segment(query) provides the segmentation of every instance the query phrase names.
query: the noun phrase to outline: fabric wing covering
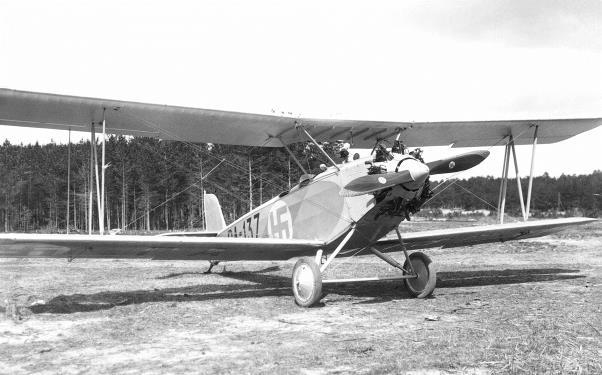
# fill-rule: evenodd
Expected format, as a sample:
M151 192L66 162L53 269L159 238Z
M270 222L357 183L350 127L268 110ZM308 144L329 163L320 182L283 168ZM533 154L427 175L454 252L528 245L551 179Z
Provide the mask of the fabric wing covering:
M323 245L322 241L260 238L196 237L115 235L109 236L88 235L38 234L0 234L0 257L17 258L23 257L30 258L110 258L172 260L284 260L307 254L314 254Z
M413 250L437 247L449 248L515 240L539 237L556 233L569 226L586 224L597 221L596 219L584 218L564 218L502 224L436 230L403 234L404 243L408 250ZM397 237L388 237L379 241L376 247L384 252L398 251L399 249Z
M399 122L300 118L204 109L82 97L0 89L0 125L6 125L81 131L89 131L93 122L99 131L99 126L105 118L107 133L137 136L157 137L162 139L195 142L274 147L306 140L297 127L302 125L319 141L348 140L357 148L368 148L373 146L375 140L394 137L401 129L403 142L409 146L439 146L452 144L456 147L492 146L501 143L503 138L512 134L517 145L532 143L534 130L533 126L538 124L538 143L554 143L602 125L602 118L526 120L430 122Z
M162 236L100 236L48 234L0 234L0 257L19 258L23 257L34 258L134 258L172 260L285 260L299 256L314 256L317 250L325 246L324 242L305 240L289 240L258 238L192 237ZM555 233L567 226L585 224L596 220L585 218L570 218L564 219L547 220L428 231L403 234L405 246L410 250L437 247L446 248L537 237ZM399 251L397 238L385 238L377 243L376 247L385 252ZM355 249L346 249L338 256L343 257L356 253Z

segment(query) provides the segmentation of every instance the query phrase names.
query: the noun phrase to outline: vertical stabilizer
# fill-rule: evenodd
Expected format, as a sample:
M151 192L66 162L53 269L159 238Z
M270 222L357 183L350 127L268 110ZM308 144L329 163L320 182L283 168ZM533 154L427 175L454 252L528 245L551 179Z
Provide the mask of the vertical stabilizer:
M205 221L206 231L211 232L218 232L223 230L226 226L224 218L222 212L220 204L216 195L212 194L208 194L204 193L204 201Z

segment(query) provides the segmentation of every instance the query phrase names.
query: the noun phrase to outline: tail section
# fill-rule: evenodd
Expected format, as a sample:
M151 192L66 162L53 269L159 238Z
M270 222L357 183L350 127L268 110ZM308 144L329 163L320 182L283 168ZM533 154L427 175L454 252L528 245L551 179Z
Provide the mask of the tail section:
M220 204L216 195L212 194L204 194L204 208L205 216L206 232L219 232L223 230L226 226L226 224L222 212Z

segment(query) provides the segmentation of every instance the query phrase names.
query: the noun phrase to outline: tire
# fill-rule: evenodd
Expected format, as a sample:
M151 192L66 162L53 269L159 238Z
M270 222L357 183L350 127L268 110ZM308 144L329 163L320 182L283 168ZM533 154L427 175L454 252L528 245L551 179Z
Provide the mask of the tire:
M322 293L322 280L319 266L312 257L305 257L298 260L293 268L292 279L292 288L296 304L303 307L310 307L315 304L321 299Z
M412 296L418 298L426 298L432 294L436 285L436 271L435 271L431 260L428 256L421 252L414 252L409 255L409 259L412 263L412 267L419 277L408 279L404 279L404 283L407 289ZM410 274L411 270L408 263L408 259L404 264L404 269L408 271L403 274Z

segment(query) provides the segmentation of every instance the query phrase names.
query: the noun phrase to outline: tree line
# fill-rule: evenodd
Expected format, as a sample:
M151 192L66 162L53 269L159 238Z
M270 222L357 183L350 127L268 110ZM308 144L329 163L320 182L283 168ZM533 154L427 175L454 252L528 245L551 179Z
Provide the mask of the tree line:
M108 228L120 228L127 231L178 230L198 229L203 227L202 192L213 193L219 197L226 221L231 222L244 213L294 185L302 173L284 149L186 143L145 138L131 138L120 136L109 136L106 141L106 199L105 222ZM93 228L98 231L96 180L90 186L90 141L83 141L70 145L58 144L13 145L6 141L0 147L0 229L5 232L24 231L65 232L67 223L67 205L69 200L69 225L71 232L87 232L89 193L93 193ZM546 175L535 178L532 208L535 214L560 209L565 211L577 209L589 216L599 216L599 191L602 184L602 172L597 171L590 175L551 177ZM489 209L497 204L500 179L491 177L478 177L465 180L431 182L435 195L424 208L447 208L458 207L469 210L482 208ZM305 167L315 173L319 173L320 156L301 144L291 145L291 150ZM516 183L511 179L508 184L507 211L520 212ZM99 175L101 170L100 160L96 160ZM70 169L70 182L68 187L68 169ZM522 180L526 191L527 179Z
M597 170L588 175L562 175L558 178L554 178L545 173L541 176L534 177L531 204L531 216L537 217L581 215L591 217L599 217L602 212L602 180L602 171ZM501 178L488 177L474 177L462 180L439 181L432 184L434 196L425 207L434 208L460 208L468 211L485 209L496 212L500 188ZM517 217L521 216L521 210L518 186L515 178L509 178L507 185L506 212ZM528 177L523 177L521 181L524 202L527 198Z

